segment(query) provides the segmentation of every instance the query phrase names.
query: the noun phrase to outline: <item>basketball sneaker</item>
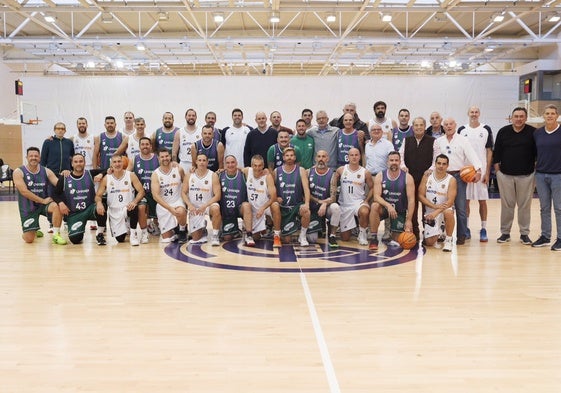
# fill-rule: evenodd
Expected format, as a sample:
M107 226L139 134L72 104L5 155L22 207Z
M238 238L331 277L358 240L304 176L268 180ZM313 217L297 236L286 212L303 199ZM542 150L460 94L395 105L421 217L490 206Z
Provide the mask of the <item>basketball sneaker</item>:
M452 238L451 238L444 240L444 245L442 250L445 252L451 252L453 247L453 242Z
M170 236L172 237L166 237L168 238L161 237L160 240L161 243L168 243L175 242L177 238L177 236L175 235Z
M273 248L278 248L282 247L282 243L279 235L274 235L273 246Z
M370 241L369 248L369 250L373 251L377 251L378 249L379 243L377 237L376 239L372 238Z
M142 244L146 244L149 243L149 237L148 233L146 229L143 229L141 233L141 237L140 241Z
M488 238L486 229L484 228L483 227L480 231L480 242L488 242Z
M471 231L468 227L466 233L465 238L466 239L471 239Z
M41 230L37 230L36 232L36 236L37 238L41 238L45 235L44 234Z
M528 235L521 235L520 238L521 243L525 245L531 245L532 243L532 242Z
M107 244L103 233L100 233L96 235L96 241L98 245L103 246Z
M184 230L180 230L177 235L177 241L179 244L183 244L187 242L187 232Z
M52 242L53 244L62 245L66 245L67 243L67 241L59 234L61 233L55 233L52 238Z
M252 236L253 235L246 235L245 238L245 245L249 247L253 247L255 246L255 242Z
M129 240L131 246L139 246L140 243L137 232L136 230L131 230Z
M546 236L541 235L535 242L533 242L531 246L534 247L544 247L549 245L551 241L550 239L545 237Z
M561 238L557 238L556 241L551 248L552 251L561 251Z
M306 235L303 235L301 232L298 238L300 245L300 246L305 247L305 246L309 246L309 243L306 237Z
M367 237L367 233L364 231L360 231L358 235L358 241L359 245L368 245L369 243Z
M339 245L337 241L336 236L332 234L328 238L328 244L330 248L338 248L339 246Z
M501 234L501 236L497 239L497 243L503 243L510 242L511 239L509 234Z
M211 235L211 245L214 246L219 246L220 244L220 242L218 234L215 234Z

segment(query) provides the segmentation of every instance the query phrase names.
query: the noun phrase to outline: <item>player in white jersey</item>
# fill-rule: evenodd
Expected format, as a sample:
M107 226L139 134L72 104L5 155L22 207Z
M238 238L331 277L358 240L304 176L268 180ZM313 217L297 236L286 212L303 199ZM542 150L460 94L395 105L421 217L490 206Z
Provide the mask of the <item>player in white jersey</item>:
M373 105L373 109L375 117L369 120L369 129L371 129L374 124L380 125L383 133L383 137L391 141L392 130L397 127L397 123L393 120L386 116L387 104L382 101L378 101Z
M338 202L340 206L341 214L340 224L341 238L344 242L350 240L351 232L356 226L355 216L358 218L359 226L359 232L358 241L360 245L368 245L367 229L369 225L370 206L369 202L373 184L372 175L363 167L359 165L360 159L360 153L358 149L352 148L348 152L349 164L339 167L336 172L337 180L340 185L340 193Z
M113 172L104 177L101 182L95 198L97 212L101 215L105 214L105 207L102 202L102 196L107 191L107 215L109 219L112 235L119 242L124 242L126 235L130 227L130 244L137 247L140 243L136 228L138 221L138 205L145 193L143 188L137 176L133 173L124 169L123 164L122 156L114 154L111 158L111 168Z
M192 145L197 141L202 138L202 133L201 129L197 129L196 123L197 117L197 112L193 109L188 109L185 114L186 126L181 128L175 133L172 150L172 160L180 163L185 173L192 172L192 152L191 154Z
M441 154L436 157L434 172L424 176L419 186L419 199L425 207L425 214L423 218L424 226L424 244L429 246L435 245L444 230L445 236L443 251L450 252L454 243L452 237L455 224L455 217L453 208L457 190L457 184L455 178L447 172L449 161L447 155Z
M236 108L232 112L233 125L224 129L222 133L222 142L225 148L224 156L233 155L239 164L243 166L244 160L244 151L246 139L250 131L249 127L243 125L243 113L241 109Z
M198 154L196 164L196 169L192 172L187 173L184 179L182 189L182 197L188 208L189 220L189 231L192 237L192 243L199 243L206 242L206 236L203 236L206 225L205 215L210 215L213 230L211 238L211 245L216 246L220 245L219 236L219 231L222 219L221 216L219 203L221 195L221 189L219 179L217 174L207 168L208 164L208 158L203 154Z
M151 190L153 198L157 202L156 209L159 225L162 234L161 241L166 243L175 240L175 228L179 226L177 241L184 244L187 240L186 228L187 222L187 211L183 200L181 194L184 172L182 168L178 166L172 166L171 161L171 154L167 149L163 148L157 152L160 165L152 174L151 179Z
M77 134L70 138L73 140L75 153L78 153L84 156L85 160L85 165L84 169L89 170L93 169L93 161L94 141L94 137L88 134L87 129L88 125L87 120L83 117L77 118L77 124L78 134Z
M128 111L124 113L124 126L122 130L121 131L124 137L125 136L129 136L134 134L135 130L134 125L134 121L135 117L134 113Z
M258 155L254 155L251 159L251 167L247 167L243 169L244 174L246 178L246 184L248 200L252 208L252 231L254 237L259 238L266 229L266 216L271 217L273 222L274 238L273 247L281 247L280 233L281 221L281 213L279 204L277 201L277 195L274 180L271 174L264 172L264 160L262 156Z
M125 137L122 143L126 144L126 154L129 161L129 165L127 169L131 170L135 158L140 152L140 145L139 145L141 137L147 137L145 134L145 128L146 126L144 118L139 117L134 120L135 127L136 131L131 135Z
M488 190L493 151L493 134L491 128L487 125L480 123L479 119L480 115L480 108L473 106L468 109L469 124L459 127L457 133L462 136L466 137L476 154L482 164L481 171L481 180L476 182L467 184L466 193L467 204L466 209L467 219L469 224L470 207L469 200L477 200L479 204L479 212L481 221L480 242L487 242L488 238L486 230L487 216L487 200L489 199ZM468 224L467 238L471 238L471 233Z

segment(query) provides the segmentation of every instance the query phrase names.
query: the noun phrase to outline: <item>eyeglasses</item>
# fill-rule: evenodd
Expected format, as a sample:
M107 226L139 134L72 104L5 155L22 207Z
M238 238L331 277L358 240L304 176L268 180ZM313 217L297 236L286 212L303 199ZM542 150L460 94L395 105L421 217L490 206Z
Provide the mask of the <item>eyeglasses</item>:
M56 127L53 129L58 130L64 130L67 128L63 127Z

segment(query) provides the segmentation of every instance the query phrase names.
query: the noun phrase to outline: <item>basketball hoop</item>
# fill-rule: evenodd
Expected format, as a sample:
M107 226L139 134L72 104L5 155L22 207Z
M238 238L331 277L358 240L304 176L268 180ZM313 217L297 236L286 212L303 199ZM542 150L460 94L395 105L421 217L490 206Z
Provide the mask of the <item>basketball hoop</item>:
M27 124L32 125L38 125L40 121L39 119L30 119Z

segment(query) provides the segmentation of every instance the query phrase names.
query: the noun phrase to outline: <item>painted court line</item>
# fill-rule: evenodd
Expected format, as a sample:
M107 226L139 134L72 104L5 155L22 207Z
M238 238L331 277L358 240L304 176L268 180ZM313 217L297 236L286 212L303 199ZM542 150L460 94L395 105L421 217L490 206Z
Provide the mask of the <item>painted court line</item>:
M324 367L328 381L331 393L340 393L340 389L333 365L330 357L328 348L322 330L316 310L308 284L305 273L300 272L300 277L302 284L314 330L321 355Z

